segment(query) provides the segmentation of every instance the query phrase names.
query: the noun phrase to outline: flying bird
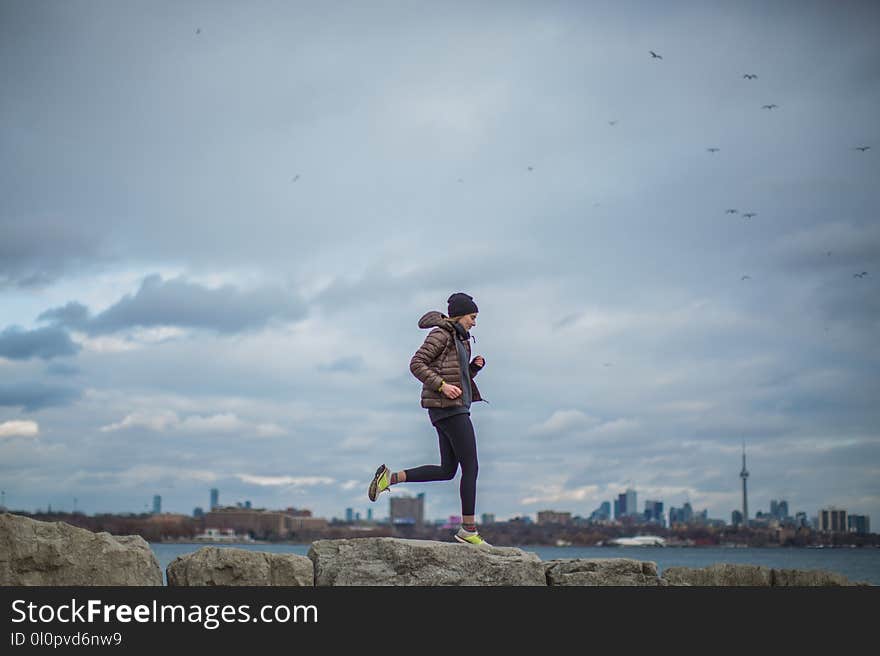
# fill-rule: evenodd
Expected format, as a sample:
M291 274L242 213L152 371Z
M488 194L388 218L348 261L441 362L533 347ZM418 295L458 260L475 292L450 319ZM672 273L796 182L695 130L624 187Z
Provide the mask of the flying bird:
M533 171L533 167L532 166L528 166L527 168L529 172Z
M766 109L771 110L775 108L778 108L778 105L774 104L766 104L768 105L763 105L762 108Z
M715 147L710 147L706 149L707 151L712 153L717 152L720 150L719 148Z
M458 182L461 183L463 182L463 179L459 178L458 177Z
M859 151L864 152L870 149L870 146L862 146L858 147L855 147L856 150L861 150Z
M744 218L749 219L757 215L755 214L757 213L750 212L748 213L743 213L743 215L742 215Z
M196 34L200 34L201 33L201 29L199 28L196 29Z
M831 251L827 251L826 254L828 256L830 256L832 252Z
M738 210L733 208L729 208L731 209L726 209L725 212L727 214L734 214L738 213Z
M607 362L603 364L603 366L608 367L612 365L612 363L608 362Z
M291 182L296 182L300 177L299 173L292 178Z
M608 123L611 127L612 126L616 125L618 121L616 120L612 120L614 121L608 121Z
M868 275L868 273L864 271L860 273L853 274L853 277L863 278L864 276Z
M743 75L744 80L745 79L756 79L758 76L755 74L751 74L747 73Z
M750 279L750 276L746 275L743 275L741 278L741 280L745 280Z
M652 50L650 51L649 51L652 56L652 58L662 59L662 56L656 53Z

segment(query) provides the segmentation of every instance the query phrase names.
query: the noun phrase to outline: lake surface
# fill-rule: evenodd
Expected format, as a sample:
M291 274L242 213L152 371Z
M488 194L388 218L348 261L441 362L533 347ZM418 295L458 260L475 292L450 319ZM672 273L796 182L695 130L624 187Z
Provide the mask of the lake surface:
M758 565L774 568L801 569L822 569L841 574L853 581L864 581L880 586L880 548L756 548L690 547L563 547L526 545L518 548L537 554L542 560L565 558L604 558L623 557L655 562L661 575L665 568L677 566L697 568L717 563L736 563ZM150 543L165 576L165 569L176 557L193 552L206 545L205 543ZM229 547L259 551L307 555L310 544L215 544L210 546Z

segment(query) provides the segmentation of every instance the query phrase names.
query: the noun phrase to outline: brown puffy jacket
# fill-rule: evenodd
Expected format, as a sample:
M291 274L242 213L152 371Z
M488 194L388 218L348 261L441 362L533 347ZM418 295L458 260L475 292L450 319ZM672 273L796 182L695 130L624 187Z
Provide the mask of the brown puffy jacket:
M410 363L410 369L414 376L423 383L421 395L421 408L445 408L463 405L462 396L451 400L438 390L442 380L449 384L462 388L459 357L454 340L458 338L453 323L444 315L438 311L428 311L419 321L419 327L424 329L433 327L422 345L413 356ZM487 401L481 397L473 378L482 369L471 360L470 341L464 339L463 343L467 351L469 363L469 374L467 383L471 386L472 402Z

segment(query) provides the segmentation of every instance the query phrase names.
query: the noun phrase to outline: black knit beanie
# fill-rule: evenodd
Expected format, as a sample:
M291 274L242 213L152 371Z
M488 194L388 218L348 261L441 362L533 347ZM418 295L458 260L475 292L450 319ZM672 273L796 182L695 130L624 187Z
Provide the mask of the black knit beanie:
M451 295L448 299L448 317L455 317L474 313L478 313L478 309L471 296L460 292Z

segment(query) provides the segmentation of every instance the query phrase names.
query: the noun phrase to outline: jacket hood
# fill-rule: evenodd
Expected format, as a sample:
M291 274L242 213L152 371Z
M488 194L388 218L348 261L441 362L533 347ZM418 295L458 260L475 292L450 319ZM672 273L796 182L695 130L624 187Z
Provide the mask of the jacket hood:
M448 330L452 330L451 323L446 315L438 311L429 311L422 316L418 322L419 328L424 329L440 326Z
M426 329L438 326L449 332L456 332L460 335L462 339L467 340L471 338L469 331L465 331L459 322L451 322L446 315L439 311L434 310L426 313L421 317L418 324L419 328Z

